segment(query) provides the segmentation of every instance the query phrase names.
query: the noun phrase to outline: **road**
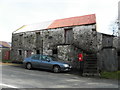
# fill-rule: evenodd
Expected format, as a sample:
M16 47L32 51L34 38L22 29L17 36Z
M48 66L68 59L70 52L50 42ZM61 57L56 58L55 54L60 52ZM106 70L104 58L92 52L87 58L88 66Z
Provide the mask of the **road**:
M113 80L97 78L83 77L78 74L74 74L73 72L71 73L54 73L50 71L42 70L38 69L30 70L24 69L22 66L18 65L0 65L0 66L2 69L2 83L0 83L0 86L2 86L2 88L118 88L118 82L117 80Z

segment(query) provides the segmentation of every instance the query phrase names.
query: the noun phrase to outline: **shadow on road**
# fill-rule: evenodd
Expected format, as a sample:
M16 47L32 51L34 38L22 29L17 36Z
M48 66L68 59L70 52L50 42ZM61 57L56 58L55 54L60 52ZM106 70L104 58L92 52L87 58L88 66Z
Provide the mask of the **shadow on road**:
M68 74L80 76L82 76L82 71L74 69L70 70L72 71L66 72L61 72L59 73L63 74L61 73L66 74L64 73ZM54 72L50 70L40 69L33 68L32 70L42 71L45 72L54 73ZM17 65L11 65L12 67L19 68L26 68L22 65L24 64L19 64ZM60 74L58 73L57 73L55 74Z

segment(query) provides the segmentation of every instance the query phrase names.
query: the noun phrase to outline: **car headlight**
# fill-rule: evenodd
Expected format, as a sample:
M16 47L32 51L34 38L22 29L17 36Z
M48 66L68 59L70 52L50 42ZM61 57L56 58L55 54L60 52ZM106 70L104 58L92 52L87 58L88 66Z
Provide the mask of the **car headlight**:
M63 64L64 67L69 67L69 65L67 64Z

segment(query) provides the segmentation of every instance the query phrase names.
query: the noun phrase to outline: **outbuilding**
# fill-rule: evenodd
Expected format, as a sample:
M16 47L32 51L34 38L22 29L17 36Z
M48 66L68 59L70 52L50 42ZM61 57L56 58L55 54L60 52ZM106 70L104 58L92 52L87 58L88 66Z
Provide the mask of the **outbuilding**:
M78 69L80 68L80 64L78 56L80 53L84 55L93 55L91 54L97 55L94 57L98 57L96 59L97 70L104 70L102 69L109 71L116 71L118 66L117 63L117 54L116 56L117 50L117 46L115 45L113 45L114 39L115 37L113 36L104 34L97 32L96 23L96 18L95 14L91 14L91 15L80 16L67 18L61 19L59 19L52 21L40 23L28 25L24 25L12 33L12 51L11 58L13 61L22 62L22 60L26 57L30 56L33 54L39 54L52 55L62 60L71 64L72 64L73 67ZM106 58L106 55L108 55L109 58ZM109 61L110 58L110 63Z

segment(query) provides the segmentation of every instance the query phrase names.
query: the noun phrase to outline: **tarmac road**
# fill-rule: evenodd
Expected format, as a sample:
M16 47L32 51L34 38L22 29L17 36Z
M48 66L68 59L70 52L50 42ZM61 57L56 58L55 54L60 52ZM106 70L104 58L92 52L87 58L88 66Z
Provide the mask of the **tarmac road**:
M0 65L0 69L1 67L2 69L0 72L2 71L2 83L1 81L0 86L2 86L2 88L118 88L118 80L113 80L97 78L83 77L78 74L77 76L77 74L65 73L54 73L50 71L42 70L37 69L31 70L24 69L21 65Z

